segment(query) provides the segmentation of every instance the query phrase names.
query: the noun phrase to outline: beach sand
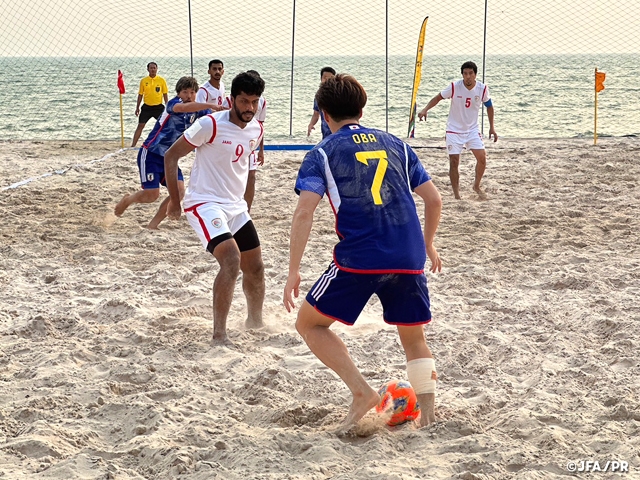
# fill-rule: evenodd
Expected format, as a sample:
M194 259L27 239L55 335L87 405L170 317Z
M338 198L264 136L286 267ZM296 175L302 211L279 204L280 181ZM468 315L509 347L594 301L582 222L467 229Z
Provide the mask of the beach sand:
M595 147L590 139L504 139L488 146L488 165L484 183L489 199L481 202L471 190L475 161L465 153L460 166L462 201L454 201L448 180L448 161L440 139L417 141L418 153L444 198L436 245L443 259L443 272L428 275L434 320L425 329L438 368L437 423L421 430L410 424L390 429L371 411L351 433L340 437L332 432L347 412L351 396L341 380L315 358L294 329L295 316L282 307L282 293L287 272L290 221L297 199L292 186L304 152L267 152L265 166L259 171L253 217L261 238L266 274L265 329L248 331L243 328L246 303L238 283L228 326L235 349L210 346L212 330L211 289L218 264L204 250L185 219L163 223L157 232L144 229L160 203L134 206L117 219L112 208L122 195L138 189L135 150L118 151L117 142L0 142L0 188L50 172L60 172L0 192L0 479L344 479L389 480L430 479L566 479L568 461L628 461L630 473L577 474L577 478L640 479L640 143L634 138L601 138ZM406 379L405 360L394 328L383 323L378 300L371 301L354 327L334 326L372 387L377 388L391 379ZM301 298L329 263L336 238L330 206L322 200L302 266ZM181 162L187 174L192 157Z

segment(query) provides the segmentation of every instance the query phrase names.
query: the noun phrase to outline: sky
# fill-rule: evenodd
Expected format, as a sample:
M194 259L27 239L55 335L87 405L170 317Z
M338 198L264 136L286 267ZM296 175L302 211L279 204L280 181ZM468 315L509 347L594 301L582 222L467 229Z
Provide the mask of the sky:
M0 0L0 56L145 56L152 50L159 56L188 57L192 48L194 56L291 56L292 46L298 56L353 55L384 55L387 49L386 28L388 18L388 52L392 55L414 55L421 23L429 16L424 55L466 54L482 52L484 39L485 5L484 0L416 0L361 0L354 2L339 0L263 0L240 3L236 0L156 0L152 3L126 0ZM634 53L640 53L640 0L487 0L487 51L494 54ZM295 43L291 40L295 5ZM190 33L189 17L193 20Z

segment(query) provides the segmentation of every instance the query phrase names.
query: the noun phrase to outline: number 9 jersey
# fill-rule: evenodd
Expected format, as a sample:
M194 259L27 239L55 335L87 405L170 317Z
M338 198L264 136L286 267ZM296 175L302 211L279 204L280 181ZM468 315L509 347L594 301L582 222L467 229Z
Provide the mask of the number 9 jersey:
M334 249L334 263L342 270L357 273L382 274L388 273L423 274L426 259L424 236L412 194L415 188L431 179L412 148L397 137L382 131L350 123L322 141L306 155L299 170L295 189L298 194L302 191L310 191L322 196L326 193L336 218L335 228L340 240Z

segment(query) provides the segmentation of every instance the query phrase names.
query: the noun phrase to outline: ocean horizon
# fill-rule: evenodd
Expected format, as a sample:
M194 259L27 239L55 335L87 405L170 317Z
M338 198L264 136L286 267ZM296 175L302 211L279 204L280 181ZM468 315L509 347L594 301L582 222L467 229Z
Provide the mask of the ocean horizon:
M640 136L640 103L635 100L640 90L632 77L637 60L637 54L585 55L490 55L482 65L482 58L460 55L424 55L421 84L418 94L418 111L450 82L461 78L460 65L468 59L478 63L478 80L486 79L495 107L495 125L499 136L518 138L578 138L594 136L594 69L606 72L605 90L598 95L598 135L603 137ZM167 80L170 99L175 95L175 82L182 76L191 74L191 59L187 57L2 57L0 61L0 86L12 94L0 117L0 140L103 140L120 139L120 101L116 84L117 70L124 71L126 90L123 100L126 145L138 124L134 113L139 81L145 76L148 60L159 64L159 74ZM368 94L368 102L363 115L362 124L388 131L402 138L407 136L415 61L414 56L389 56L388 61L388 79L384 56L325 56L321 57L296 57L292 66L291 57L226 57L224 80L229 92L232 79L239 72L249 69L258 70L266 83L265 95L268 107L265 127L267 144L304 140L312 113L313 97L318 86L320 68L330 65L340 72L352 74L363 84ZM443 137L449 108L446 100L429 112L429 119L416 125L415 138ZM208 58L193 58L193 74L201 85L208 79L207 68ZM143 138L151 131L153 119L147 124ZM320 139L319 124L311 140ZM488 120L484 118L484 132L488 133Z

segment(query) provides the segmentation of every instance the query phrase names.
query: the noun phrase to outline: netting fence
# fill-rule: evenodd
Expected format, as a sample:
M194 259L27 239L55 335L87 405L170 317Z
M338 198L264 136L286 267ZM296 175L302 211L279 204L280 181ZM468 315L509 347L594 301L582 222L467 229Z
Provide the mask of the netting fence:
M118 68L124 72L127 92L124 96L125 134L130 138L138 122L134 113L139 80L146 75L146 63L155 61L168 84L171 98L178 77L193 74L202 85L207 79L207 62L215 57L224 60L227 87L236 73L248 69L257 69L265 80L268 105L267 140L273 142L305 137L321 68L328 65L357 77L370 95L362 122L406 137L418 34L424 18L428 16L418 108L452 81L460 78L460 64L473 59L479 66L478 78L489 84L496 111L496 129L502 137L587 137L593 134L594 67L607 73L606 90L600 94L599 136L640 135L640 107L635 72L640 62L640 3L636 0L541 0L526 2L511 0L410 1L406 0L316 1L309 0L245 2L192 0L141 2L129 0L43 0L17 1L1 0L3 14L0 18L0 84L7 95L0 118L0 139L118 139L120 135L119 97L115 82ZM449 108L440 104L416 130L416 137L442 137ZM321 133L315 132L311 140L318 141Z

